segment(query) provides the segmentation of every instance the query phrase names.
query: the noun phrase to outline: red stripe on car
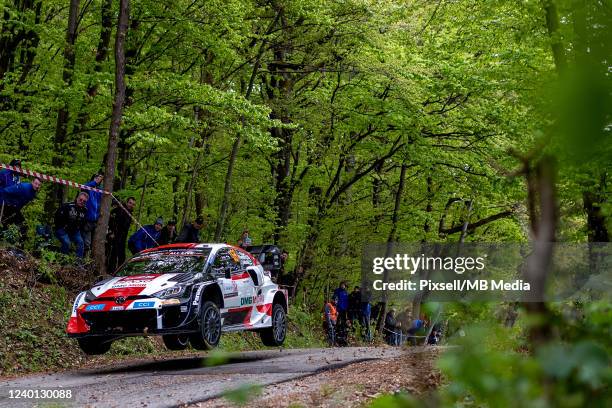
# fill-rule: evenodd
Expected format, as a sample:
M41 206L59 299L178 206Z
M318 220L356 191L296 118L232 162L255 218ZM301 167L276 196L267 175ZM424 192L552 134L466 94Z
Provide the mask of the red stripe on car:
M257 305L256 307L259 313L264 313L271 317L272 313L272 303L268 303L268 304L261 305Z

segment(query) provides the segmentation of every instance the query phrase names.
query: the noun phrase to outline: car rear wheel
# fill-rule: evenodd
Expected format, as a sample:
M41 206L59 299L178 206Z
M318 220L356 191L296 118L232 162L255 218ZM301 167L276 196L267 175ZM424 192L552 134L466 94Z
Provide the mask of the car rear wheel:
M169 350L184 350L188 347L189 343L189 335L163 335L162 338L165 345Z
M210 350L217 346L220 340L221 334L221 318L219 310L216 304L210 301L206 301L202 305L200 317L200 330L198 333L191 335L189 339L193 347L199 350Z
M260 331L260 336L264 345L272 347L276 347L281 346L284 342L286 335L287 322L285 310L281 304L276 303L273 307L272 312L272 324L270 328L267 328Z
M79 346L83 352L89 355L100 355L105 353L109 351L113 340L107 338L101 337L93 337L91 338L84 338L78 339Z

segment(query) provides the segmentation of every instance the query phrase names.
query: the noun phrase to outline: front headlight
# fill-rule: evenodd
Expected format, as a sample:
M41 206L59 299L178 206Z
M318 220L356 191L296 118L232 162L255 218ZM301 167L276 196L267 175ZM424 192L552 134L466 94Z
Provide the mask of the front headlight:
M91 291L92 290L88 290L85 295L85 299L84 297L85 302L89 302L88 303L93 301L97 298L96 297Z
M181 297L185 292L188 286L182 285L176 285L170 288L164 289L153 294L151 297L154 297L162 299Z

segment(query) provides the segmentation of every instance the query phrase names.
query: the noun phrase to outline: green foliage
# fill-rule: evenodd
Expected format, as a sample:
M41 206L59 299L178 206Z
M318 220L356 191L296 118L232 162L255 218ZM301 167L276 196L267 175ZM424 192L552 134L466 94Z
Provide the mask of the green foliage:
M245 384L237 388L229 390L223 393L223 396L230 401L240 406L246 405L249 401L257 397L262 392L262 387L258 385Z

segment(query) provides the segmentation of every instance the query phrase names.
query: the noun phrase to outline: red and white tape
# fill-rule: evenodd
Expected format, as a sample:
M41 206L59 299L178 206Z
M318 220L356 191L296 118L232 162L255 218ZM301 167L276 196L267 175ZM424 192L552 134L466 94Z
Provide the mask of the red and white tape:
M69 186L75 188L83 189L107 194L111 194L110 192L100 189L88 186L68 180L66 180L53 176L51 176L20 167L7 165L0 162L0 168L6 169L26 175L33 177L36 177L44 181L54 182L55 183Z
M104 194L109 194L119 207L135 222L139 229L142 228L146 235L150 237L156 245L160 245L156 241L133 216L112 193L105 190L100 189L84 185L70 180L66 180L53 176L51 176L20 167L7 165L0 162L0 168L6 169L43 180L76 188L103 193Z

